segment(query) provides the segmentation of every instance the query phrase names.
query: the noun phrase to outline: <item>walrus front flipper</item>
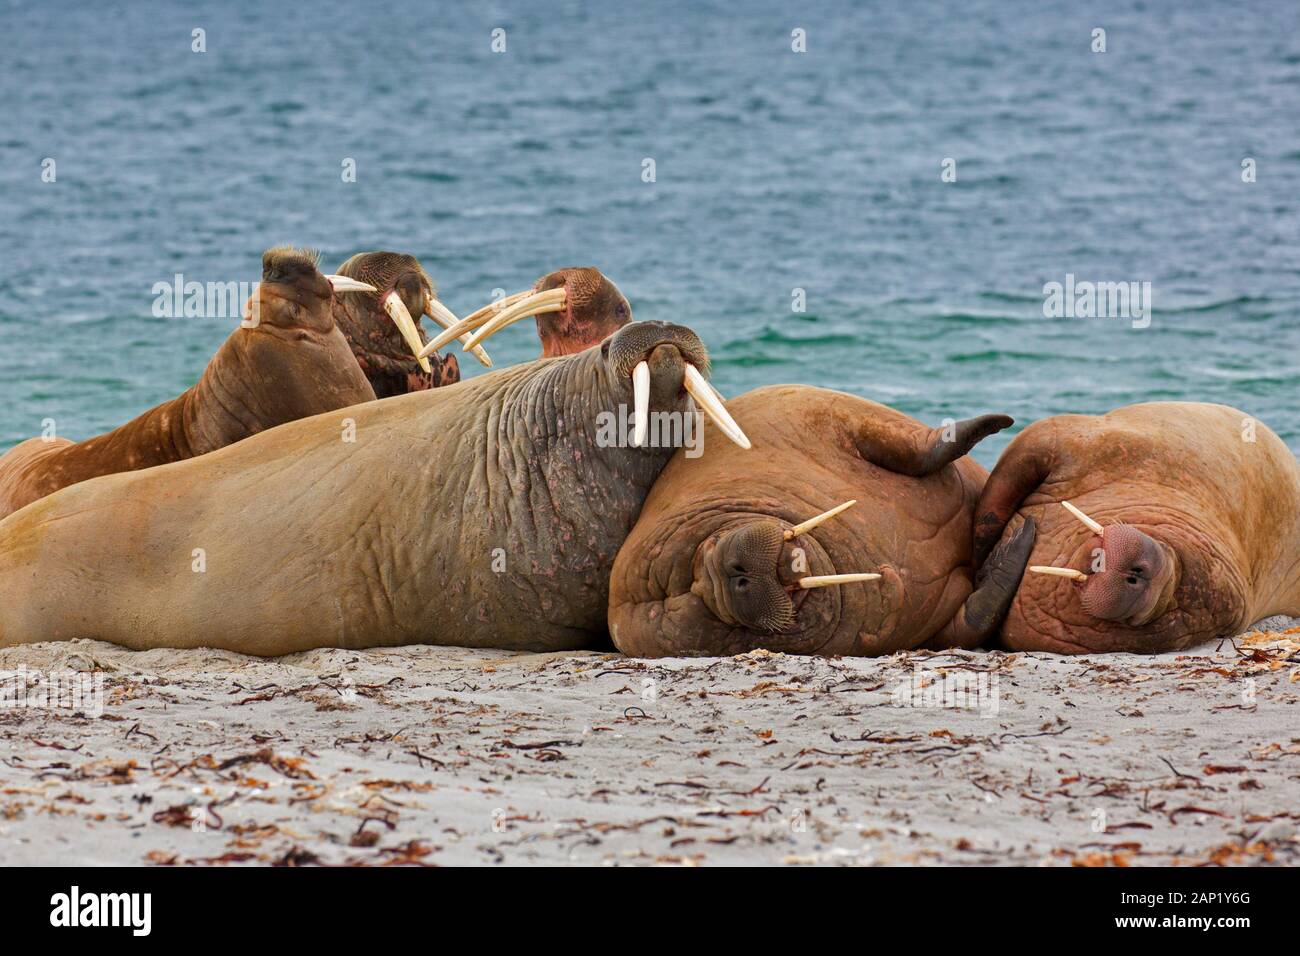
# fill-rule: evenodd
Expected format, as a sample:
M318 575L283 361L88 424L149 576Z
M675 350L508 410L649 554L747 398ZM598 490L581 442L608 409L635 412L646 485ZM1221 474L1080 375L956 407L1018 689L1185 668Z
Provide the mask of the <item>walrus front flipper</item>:
M977 574L976 587L943 630L925 645L931 648L972 648L980 645L995 635L1007 613L1021 581L1036 539L1036 522L1029 516L1012 537L996 546L985 565Z
M1000 539L1006 526L1025 500L1049 477L1055 466L1054 441L1044 439L1042 423L1036 423L1017 436L1000 457L983 489L975 510L973 556L975 567L980 568Z
M858 434L856 442L859 453L868 461L894 472L914 477L924 477L967 454L979 441L1012 425L1015 420L1005 415L986 414L938 428L926 428L900 416L900 420L872 419L865 422Z

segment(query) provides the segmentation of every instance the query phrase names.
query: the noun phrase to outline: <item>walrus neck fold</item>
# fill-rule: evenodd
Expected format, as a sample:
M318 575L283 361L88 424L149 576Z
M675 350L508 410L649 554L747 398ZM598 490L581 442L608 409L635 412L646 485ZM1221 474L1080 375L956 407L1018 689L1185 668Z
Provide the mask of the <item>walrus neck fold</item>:
M175 398L152 408L114 430L60 450L58 465L61 487L103 475L152 467L185 459L199 453L191 443L186 421L192 416L195 391L191 388Z

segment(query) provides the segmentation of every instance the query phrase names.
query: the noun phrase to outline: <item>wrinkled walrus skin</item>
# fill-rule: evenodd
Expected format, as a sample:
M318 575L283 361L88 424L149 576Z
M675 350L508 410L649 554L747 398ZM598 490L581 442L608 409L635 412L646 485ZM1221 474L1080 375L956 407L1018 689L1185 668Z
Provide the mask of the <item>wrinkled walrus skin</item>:
M993 470L977 509L976 544L977 560L1021 517L1035 517L1039 531L1030 564L1072 568L1089 575L1086 583L1032 572L1026 573L1001 630L1001 644L1010 649L1077 653L1119 651L1148 653L1181 648L1240 631L1271 614L1300 614L1300 465L1277 435L1239 410L1214 404L1163 402L1124 407L1101 416L1065 415L1037 421L1012 441ZM1104 527L1099 537L1059 504L1068 500Z
M283 423L376 398L353 357L346 338L333 322L331 307L333 291L329 281L318 272L311 255L283 247L265 253L256 327L238 327L222 344L193 387L108 433L75 444L67 439L29 439L0 457L0 518L69 485L98 476L146 468L206 454Z
M688 361L707 375L707 353L691 330L665 323L641 321L581 354L517 365L444 388L398 396L287 424L205 456L144 471L105 476L65 488L0 522L0 647L37 641L95 638L134 648L209 646L266 657L320 647L434 644L537 650L575 649L604 640L610 566L646 495L673 448L601 447L599 415L633 405L633 366L648 361L650 409L685 414L693 405L682 389ZM356 423L352 442L345 417Z
M744 424L755 450L745 453L726 442L711 424L705 427L703 457L693 461L679 452L663 471L613 566L608 627L615 645L630 656L733 655L760 648L792 654L874 655L923 646L972 646L994 631L1024 567L1032 530L1015 545L1016 554L998 560L1007 567L973 592L971 521L987 472L965 453L981 439L1013 423L1005 416L989 415L953 424L949 435L869 400L820 388L788 385L759 388L728 401L727 409ZM801 577L856 572L880 572L881 579L803 590L796 585ZM858 504L788 541L782 537L789 528L853 498Z

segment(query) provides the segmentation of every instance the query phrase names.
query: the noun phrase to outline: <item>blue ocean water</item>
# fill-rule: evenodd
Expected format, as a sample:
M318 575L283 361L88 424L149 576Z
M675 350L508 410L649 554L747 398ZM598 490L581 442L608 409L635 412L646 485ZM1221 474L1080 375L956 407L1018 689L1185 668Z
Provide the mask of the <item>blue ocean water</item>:
M964 0L960 3L496 3L273 4L240 2L2 4L0 21L0 449L39 432L46 417L73 439L103 432L190 385L233 324L231 320L154 318L152 286L178 272L198 281L257 280L262 249L284 241L319 247L329 269L356 251L385 248L417 254L438 282L443 300L462 314L561 265L597 265L626 292L637 318L679 321L701 333L715 360L715 383L728 396L765 383L806 382L863 394L933 422L992 410L1019 420L1156 399L1218 400L1246 409L1300 448L1296 385L1300 366L1300 9L1293 4ZM1151 282L1154 306L1149 328L1121 319L1043 318L1044 283L1078 280ZM492 340L498 363L533 358L537 340L522 325ZM976 457L990 465L1009 435L982 444ZM41 182L43 159L56 160L57 181ZM1106 30L1106 53L1092 52L1094 28ZM194 29L206 31L206 53L191 52ZM941 181L944 159L956 160L957 181ZM356 183L342 182L344 159L356 160ZM807 53L792 51L793 30L805 30ZM1255 160L1256 182L1241 181L1244 158ZM492 52L495 29L505 30L506 53ZM655 161L655 182L643 182L644 159ZM796 289L806 296L806 312L791 311Z

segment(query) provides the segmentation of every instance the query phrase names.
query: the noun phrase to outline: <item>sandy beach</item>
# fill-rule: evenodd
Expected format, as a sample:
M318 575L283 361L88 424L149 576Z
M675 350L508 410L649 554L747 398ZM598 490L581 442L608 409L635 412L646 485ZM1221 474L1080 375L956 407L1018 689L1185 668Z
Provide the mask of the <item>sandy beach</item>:
M99 642L52 643L0 650L5 706L0 707L0 855L6 864L275 865L512 864L838 864L1251 865L1296 863L1300 856L1300 621L1275 618L1248 634L1178 654L1063 657L992 652L904 653L880 659L815 659L758 652L733 658L643 661L606 653L520 654L425 647L370 651L325 650L266 660L209 650L132 652ZM88 693L80 708L31 705L40 686L57 674L80 680ZM90 696L102 673L102 700Z

